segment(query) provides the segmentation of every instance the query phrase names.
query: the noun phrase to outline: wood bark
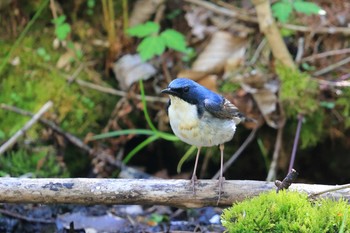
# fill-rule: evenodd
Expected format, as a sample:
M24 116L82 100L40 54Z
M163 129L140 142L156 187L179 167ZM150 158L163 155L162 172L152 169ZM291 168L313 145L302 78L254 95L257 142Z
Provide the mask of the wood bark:
M0 203L33 203L52 204L59 203L82 204L90 205L95 204L131 204L154 205L163 205L180 207L185 208L193 208L207 206L216 206L218 195L218 181L214 180L199 180L196 184L196 192L194 196L189 180L127 179L105 179L71 178L64 179L54 178L31 179L25 178L0 178ZM244 180L230 180L224 182L223 191L219 206L230 206L235 202L243 201L244 199L256 196L263 192L269 191L275 189L275 185L271 182ZM291 189L310 194L326 190L336 186L300 184L292 184ZM350 188L327 193L321 196L335 199L344 198L350 201Z
M277 26L271 12L271 5L269 0L252 0L252 2L255 6L257 14L260 31L263 32L267 39L271 49L274 57L278 60L284 65L291 68L295 69L296 68L292 58L285 44Z

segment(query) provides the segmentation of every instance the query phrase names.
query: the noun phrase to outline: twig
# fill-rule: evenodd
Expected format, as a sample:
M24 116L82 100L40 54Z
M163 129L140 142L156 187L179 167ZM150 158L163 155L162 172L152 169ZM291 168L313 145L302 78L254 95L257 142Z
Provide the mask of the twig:
M39 118L39 122L46 126L50 128L54 131L63 136L73 144L79 148L85 151L90 154L92 153L92 149L75 136L71 134L66 132L58 126L53 122L45 119ZM16 107L14 106L10 106L2 103L1 108L3 109L11 111L22 115L27 116L33 117L35 115L32 113Z
M311 198L316 198L316 197L326 193L333 192L345 189L350 188L350 184L346 184L344 185L340 185L333 188L327 189L326 190L311 194L311 195L308 196Z
M201 0L185 0L183 1L191 3L205 8L215 13L223 15L230 17L237 18L237 19L251 23L258 23L258 19L255 16L247 14L241 13L243 9L238 10L230 8L230 10L226 8L218 6L212 3ZM297 25L289 24L284 24L278 23L278 26L287 29L294 31L307 32L311 32L315 34L336 34L340 33L346 35L350 35L350 28L348 27L324 27L314 28L306 26Z
M268 0L252 0L256 10L259 24L260 31L264 34L270 46L273 55L275 59L279 61L283 65L287 67L292 69L296 69L294 62L285 44L277 26L271 12L270 1Z
M124 91L113 89L115 88L106 87L93 83L89 82L79 79L75 79L74 82L83 87L89 88L100 92L114 95L124 97L128 97L129 93ZM67 74L59 70L58 70L54 67L50 66L46 64L38 64L39 66L44 68L50 71L54 70L60 73L69 83L73 76L74 79L74 75L75 71L72 75L67 75ZM158 102L167 103L168 99L164 97L150 96L145 95L145 99L150 102ZM135 94L131 95L137 99L138 100L142 100L141 95L137 94ZM79 70L79 67L76 69Z
M314 76L319 76L329 72L342 66L350 62L350 56L338 62L332 64L322 69L317 71L312 74Z
M54 0L50 0L50 7L53 18L56 19L57 17L57 12L56 5Z
M18 131L6 142L0 147L0 155L2 154L14 144L18 139L20 137L37 122L42 115L50 108L51 108L53 104L52 101L48 101L48 102L44 104L41 108L32 118L32 119L27 122L23 127L23 128Z
M305 57L301 59L301 62L312 61L316 59L319 59L324 58L330 56L340 55L350 53L350 48L345 48L347 49L335 50L328 51L321 53L320 53Z
M121 169L121 174L123 174L123 178L127 177L140 178L152 178L151 176L136 169L129 167L125 165L120 161L111 159L109 155L103 153L99 153L95 152L92 148L87 145L81 140L75 136L65 131L58 126L53 122L45 119L39 118L39 122L46 126L50 128L57 133L64 137L74 145L88 153L94 156L106 161L111 165ZM12 111L25 116L33 116L34 114L16 107L3 104L0 107L6 110Z
M275 179L276 177L277 169L277 165L281 149L283 140L282 141L284 127L283 126L278 128L276 139L272 161L270 165L269 171L267 176L266 181L271 181Z
M344 81L331 81L319 79L317 81L321 84L328 85L326 86L341 87L350 87L350 81L342 80Z
M324 27L314 28L306 26L299 25L285 24L279 24L279 26L283 27L283 28L295 31L304 32L311 32L314 34L337 34L350 35L350 28L346 27Z
M13 212L8 210L2 209L0 209L0 213L4 215L5 215L18 219L23 220L29 222L42 223L46 224L50 224L55 223L55 220L53 219L47 219L49 220L44 219L29 217L16 213Z
M82 62L79 66L73 73L68 79L67 77L68 83L72 83L74 80L75 82L75 80L83 69L84 68L84 64Z
M298 40L298 48L297 53L295 58L295 62L298 63L300 63L300 61L304 53L304 38L302 37L301 36Z
M224 165L223 167L223 171L224 173L241 154L245 149L252 141L255 137L255 135L258 129L258 127L255 127L250 133L249 135L243 143L239 148L231 157ZM220 175L220 170L211 178L214 179L218 179L218 178Z
M296 133L294 140L292 152L290 162L288 172L292 171L294 165L296 153L298 145L300 134L302 123L304 116L303 115L299 115L298 118L298 123Z
M76 79L75 82L81 86L96 90L101 92L119 96L126 97L128 96L128 93L124 91L122 91L107 87L105 87L89 82L78 79ZM168 101L168 99L164 97L149 96L145 96L146 101L154 102L158 102L167 103ZM140 100L142 99L141 95L137 94L133 95L136 99Z
M250 61L249 60L249 65L254 65L258 59L261 53L261 52L267 43L267 42L266 38L264 38L259 45L255 51Z
M256 17L250 15L244 14L239 13L238 11L234 11L234 10L221 7L209 2L200 0L185 0L185 1L205 8L215 13L231 17L239 19L243 21L254 23L258 23L258 21Z
M296 170L292 169L283 180L283 181L276 180L275 183L276 187L277 185L276 193L277 193L282 190L287 189L291 186L291 185L296 179L298 175L298 171L297 173Z

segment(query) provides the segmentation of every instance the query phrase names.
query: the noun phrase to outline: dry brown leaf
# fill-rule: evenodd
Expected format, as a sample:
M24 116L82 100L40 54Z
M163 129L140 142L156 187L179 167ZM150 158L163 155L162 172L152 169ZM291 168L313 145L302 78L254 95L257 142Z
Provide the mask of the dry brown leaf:
M199 83L204 86L213 91L217 91L217 79L218 79L217 75L211 75L204 72L189 70L183 70L178 73L177 77L181 78L182 77L186 78L191 79Z
M139 55L133 55L127 54L122 57L115 63L114 63L112 68L117 80L119 81L120 87L123 90L128 90L131 85L141 79L146 80L153 76L155 73L156 75L156 70L153 66L148 63L142 61Z
M218 29L214 26L209 26L208 23L209 19L211 19L213 15L212 12L207 10L203 8L196 7L192 7L187 11L185 15L185 19L186 19L188 24L191 28L191 32L193 36L200 40L204 39L207 34L212 34Z
M274 128L278 128L278 117L276 117L277 104L278 100L277 96L277 92L279 88L279 84L276 80L268 78L261 73L255 71L244 77L236 77L239 81L244 91L251 93L253 97L258 106L258 107L264 118L266 122L269 126Z
M198 79L198 83L202 85L215 92L217 92L217 75L207 75L207 76L199 80Z
M134 5L131 15L129 19L129 26L131 27L145 22L150 19L151 16L155 13L157 9L164 1L165 0L138 0Z
M205 72L190 70L182 70L178 73L177 77L182 77L191 79L195 81L197 81L203 78L208 74Z
M202 52L194 63L192 69L196 71L200 71L210 73L218 73L223 70L227 63L228 59L232 58L233 59L229 64L237 64L239 60L244 58L244 54L246 49L246 43L244 39L232 36L230 33L222 31L217 31L213 36L203 52Z

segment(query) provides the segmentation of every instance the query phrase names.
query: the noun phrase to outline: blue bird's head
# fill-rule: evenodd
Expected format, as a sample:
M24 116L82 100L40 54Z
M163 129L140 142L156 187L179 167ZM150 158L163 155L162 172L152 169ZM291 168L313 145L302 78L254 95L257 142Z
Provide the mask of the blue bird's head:
M195 105L202 104L202 103L206 98L217 99L221 99L221 96L220 96L201 85L194 81L190 79L184 78L178 78L176 79L175 79L171 82L170 83L167 88L161 91L161 93L169 94L170 95L175 96L191 104Z

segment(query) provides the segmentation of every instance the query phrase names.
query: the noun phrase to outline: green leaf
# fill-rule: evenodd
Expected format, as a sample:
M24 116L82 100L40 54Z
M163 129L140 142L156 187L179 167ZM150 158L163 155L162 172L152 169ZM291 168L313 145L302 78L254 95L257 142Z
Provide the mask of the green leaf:
M123 163L127 164L134 155L142 149L154 141L160 138L159 137L158 135L154 135L150 137L145 140L136 146L133 150L129 152L125 158L123 159Z
M5 134L4 131L0 130L0 140L5 138Z
M52 23L56 25L56 26L60 25L64 23L66 19L66 16L64 15L62 15L52 20Z
M144 24L140 24L135 26L128 29L127 32L130 36L134 36L137 37L142 38L158 32L160 28L159 24L152 22L147 22Z
M177 172L180 173L181 171L181 169L183 164L190 156L196 149L196 146L191 146L186 152L180 160L177 166Z
M148 60L152 58L156 55L160 55L164 52L165 48L165 45L163 39L157 36L153 36L151 37L147 37L144 39L142 41L137 48L137 52L138 51L140 55L142 60L144 61Z
M180 52L186 52L187 48L186 47L186 41L184 36L180 33L175 30L171 29L167 29L160 34L160 36L164 41L166 46Z
M293 1L293 6L296 11L299 12L306 14L306 15L317 14L322 10L317 4L310 2L299 1L295 1L294 3Z
M57 26L55 30L55 33L58 39L61 40L61 41L66 39L71 30L71 28L69 24L65 23L64 24Z
M334 102L326 101L321 101L320 103L320 107L321 106L328 109L333 109L335 107L335 103Z
M291 3L287 2L277 2L272 6L273 16L277 18L280 22L285 23L287 22L290 15L292 11L292 7Z

